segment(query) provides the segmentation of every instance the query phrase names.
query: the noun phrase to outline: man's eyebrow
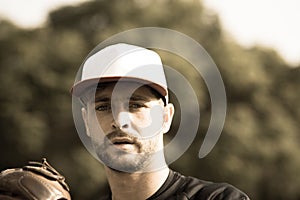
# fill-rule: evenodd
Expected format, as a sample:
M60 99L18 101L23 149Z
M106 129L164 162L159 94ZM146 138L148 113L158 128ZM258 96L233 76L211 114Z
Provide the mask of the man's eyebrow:
M148 101L151 99L149 98L144 96L136 95L132 95L130 98L131 101Z
M97 97L96 95L95 100L95 102L108 102L112 100L108 97L99 96Z

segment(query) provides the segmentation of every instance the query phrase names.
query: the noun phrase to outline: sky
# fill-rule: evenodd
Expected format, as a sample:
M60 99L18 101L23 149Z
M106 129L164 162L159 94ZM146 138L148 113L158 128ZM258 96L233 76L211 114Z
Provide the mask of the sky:
M255 45L261 45L273 48L291 65L300 65L300 0L201 0L206 7L219 15L224 31L242 45L248 47ZM9 19L21 27L26 28L33 28L41 25L46 21L47 15L50 11L58 8L63 5L74 5L89 0L4 0L0 0L0 17L4 17Z
M47 18L48 13L52 10L54 10L62 6L67 5L75 5L89 0L0 0L0 17L7 18L12 21L16 24L24 28L33 28L39 26L45 22Z
M247 47L257 44L273 48L292 65L300 65L300 0L203 0L206 6L207 7L214 10L219 16L224 29L239 43Z

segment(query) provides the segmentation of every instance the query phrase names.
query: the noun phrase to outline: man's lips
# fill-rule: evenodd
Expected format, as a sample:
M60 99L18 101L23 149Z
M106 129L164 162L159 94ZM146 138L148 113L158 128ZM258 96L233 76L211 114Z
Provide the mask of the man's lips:
M122 137L116 137L111 139L111 143L115 145L126 144L132 144L136 143L130 138Z
M140 152L141 146L142 148L142 143L135 137L123 132L119 131L114 131L116 132L112 132L106 136L105 141L106 146L109 147L114 147L123 151L129 152L133 152L137 153Z
M122 150L122 151L131 152L139 152L139 147L140 147L139 143L137 143L134 139L126 137L114 137L110 139L110 144L115 147Z

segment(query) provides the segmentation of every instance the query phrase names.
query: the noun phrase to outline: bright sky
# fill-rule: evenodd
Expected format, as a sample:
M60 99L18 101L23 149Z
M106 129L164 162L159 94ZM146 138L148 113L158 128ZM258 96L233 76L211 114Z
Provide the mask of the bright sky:
M300 0L203 0L206 6L216 11L219 16L224 29L231 35L241 44L245 46L250 46L254 44L259 44L276 49L288 62L295 65L300 63Z
M202 0L206 6L214 10L220 17L223 28L241 44L246 46L250 46L254 44L260 44L272 47L278 51L284 58L292 64L300 64L300 0ZM88 0L4 0L0 0L0 15L10 19L20 26L25 27L35 27L45 22L48 12L62 5L74 5Z
M85 2L88 0L0 0L0 17L8 18L13 21L17 24L25 28L28 27L35 27L45 22L49 11L56 9L63 5L72 5L77 4L81 2Z

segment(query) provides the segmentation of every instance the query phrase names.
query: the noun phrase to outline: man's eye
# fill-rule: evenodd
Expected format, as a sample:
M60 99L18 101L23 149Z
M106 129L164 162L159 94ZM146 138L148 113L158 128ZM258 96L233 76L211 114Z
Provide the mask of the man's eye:
M130 103L129 106L130 109L138 109L144 107L145 107L145 105L141 103Z
M96 109L98 111L105 111L110 110L111 106L110 108L110 105L106 104L104 105L100 105L96 106L95 110Z

